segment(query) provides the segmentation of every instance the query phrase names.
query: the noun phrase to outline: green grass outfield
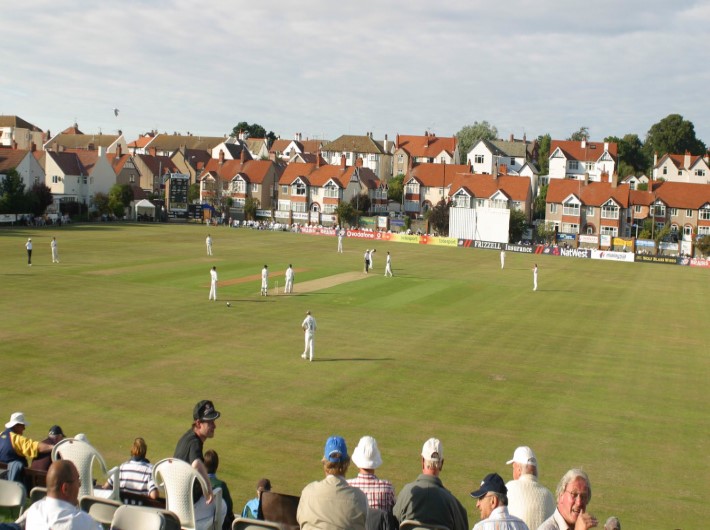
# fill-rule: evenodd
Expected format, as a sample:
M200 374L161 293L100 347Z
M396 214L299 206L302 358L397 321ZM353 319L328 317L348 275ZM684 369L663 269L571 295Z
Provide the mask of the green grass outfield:
M661 265L619 263L507 253L506 270L500 271L498 252L392 243L376 245L375 271L366 278L299 295L299 283L362 269L362 253L372 242L345 239L345 254L336 254L336 238L194 225L97 225L0 230L0 358L4 382L0 394L2 424L16 410L24 411L31 423L26 434L41 440L51 425L58 422L69 436L83 431L112 467L127 459L134 436L146 437L152 462L171 455L177 440L190 424L193 404L211 398L221 414L215 437L205 445L221 454L220 476L229 483L237 510L252 496L258 478L269 476L276 491L298 494L305 484L322 477L319 459L327 435L344 435L351 451L362 434L376 436L385 461L378 475L393 481L397 491L419 473L421 444L431 435L441 439L445 449L444 483L467 506L471 527L479 517L469 493L489 471L512 479L508 461L517 445L531 445L538 455L541 481L552 490L568 468L583 467L591 477L594 495L588 509L603 522L611 514L619 516L626 529L703 529L710 513L707 501L710 451L708 409L710 271ZM290 262L296 270L295 295L260 297L258 275L265 262L283 289L283 273ZM303 333L299 326L308 308L318 321L315 363L302 361ZM219 272L218 304L207 300L211 265ZM34 266L27 267L24 243L29 235L34 240ZM56 235L62 264L52 265L49 241ZM386 250L392 253L395 278L383 278ZM532 292L532 263L539 263L539 292ZM214 257L207 258L204 241L208 231L213 235Z

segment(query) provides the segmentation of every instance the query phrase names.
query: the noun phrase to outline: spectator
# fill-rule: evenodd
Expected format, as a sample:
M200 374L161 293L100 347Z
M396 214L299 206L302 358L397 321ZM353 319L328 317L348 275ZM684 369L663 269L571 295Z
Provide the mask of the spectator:
M157 499L159 495L158 489L152 478L152 466L146 458L147 448L146 442L143 438L139 437L134 440L131 450L131 459L123 463L119 466L119 490L139 495L146 495L153 499ZM108 489L113 488L113 477L110 476L104 487Z
M267 478L263 478L258 481L256 490L257 496L246 503L242 512L242 517L254 519L259 519L259 506L261 498L261 494L265 491L271 491L271 481Z
M587 473L579 469L570 469L561 479L556 489L557 505L555 512L537 530L566 530L570 528L581 530L597 526L598 522L594 516L586 512L586 508L591 499L592 489Z
M226 514L222 529L224 530L230 530L234 519L233 504L229 490L225 482L217 478L216 473L219 466L219 457L216 451L212 450L209 450L204 453L204 461L210 480L213 489L218 488L222 488L222 497L226 505Z
M506 484L508 491L508 509L510 513L522 519L530 529L536 529L555 512L555 502L552 493L538 481L537 459L531 448L526 446L516 448L512 459L506 462L513 465L513 479Z
M437 438L431 438L424 443L421 454L421 462L422 472L415 481L404 486L397 498L394 508L394 514L399 522L410 519L424 523L444 526L451 530L468 530L468 519L466 510L451 492L445 488L439 476L443 468L444 461L443 446Z
M370 436L364 436L360 440L352 455L352 460L359 469L358 477L348 480L349 484L360 489L366 494L369 507L386 511L392 513L395 501L394 488L390 481L379 479L375 474L375 470L382 465L382 458L375 439Z
M179 439L173 456L190 464L203 478L207 484L208 492L204 495L200 486L196 483L193 492L193 498L197 530L205 529L211 526L215 513L214 499L211 484L204 461L203 446L206 439L214 437L216 426L215 421L220 417L220 413L216 411L212 402L208 400L202 400L196 404L193 410L193 422L191 428ZM223 518L226 514L226 503L222 498L222 506L220 511ZM220 528L223 524L224 518L219 521Z
M610 516L606 521L604 526L604 530L621 530L621 526L620 522L618 518L614 516Z
M51 450L39 452L37 457L32 462L30 466L32 470L48 471L51 461ZM48 436L43 442L53 447L57 443L65 438L65 436L60 426L54 425L49 429Z
M31 505L18 522L24 521L26 530L60 529L65 530L102 530L102 526L87 513L82 511L78 507L78 494L80 486L80 477L75 465L70 460L59 460L51 463L47 476L47 496Z
M476 506L480 513L481 521L474 526L473 530L529 530L528 527L522 519L509 514L507 507L508 502L507 491L504 481L497 473L491 473L485 477L476 491L471 492L471 496L477 500Z
M37 457L40 452L52 451L52 446L47 443L35 441L23 436L27 424L23 412L16 412L11 415L10 419L5 425L5 430L0 433L0 462L8 464L7 479L12 480L19 481L21 478L22 469L28 466L28 461Z
M345 440L338 436L331 436L326 442L322 461L325 476L323 480L310 483L302 491L297 511L297 519L301 530L365 530L368 507L366 495L360 490L349 485L344 477L349 466L350 461Z

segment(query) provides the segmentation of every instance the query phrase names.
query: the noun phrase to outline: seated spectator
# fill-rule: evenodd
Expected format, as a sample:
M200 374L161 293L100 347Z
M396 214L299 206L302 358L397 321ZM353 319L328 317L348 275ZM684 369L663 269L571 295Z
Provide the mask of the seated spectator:
M264 491L271 491L271 484L269 478L263 478L258 481L256 490L257 496L247 502L242 511L242 517L254 519L258 519L259 507L261 495Z
M368 510L367 497L359 488L350 487L344 477L349 466L350 461L345 440L338 436L332 436L326 442L322 462L325 476L323 480L310 483L302 491L297 511L297 519L301 530L365 530Z
M22 412L16 412L11 415L10 419L5 425L5 430L0 433L0 462L8 464L7 479L10 480L21 481L21 477L23 468L28 466L28 461L37 457L40 452L52 451L52 446L44 442L35 441L23 436L27 423Z
M358 488L366 494L370 508L379 509L392 513L395 500L394 487L390 481L379 479L375 474L375 470L382 465L382 458L375 439L370 436L364 436L360 440L352 455L352 460L359 469L358 477L348 480L348 484Z
M222 497L226 504L227 510L225 518L222 526L223 530L230 530L234 519L233 504L229 490L225 482L217 478L216 474L219 464L219 457L215 450L209 450L204 453L204 462L213 490L220 487L222 490Z
M78 494L80 486L80 476L73 462L67 460L59 460L51 464L47 476L47 496L31 505L30 507L17 522L24 525L27 530L61 529L74 530L102 530L102 526L87 513L82 511L78 507Z
M51 450L49 451L45 451L39 452L37 457L32 462L30 466L32 470L48 471L51 461ZM64 434L60 426L55 425L50 428L47 438L42 442L46 443L52 447L65 438Z
M158 489L152 478L152 466L146 458L147 448L146 442L143 438L139 437L134 440L131 450L131 459L123 463L119 466L119 490L139 495L146 495L153 499L157 499L159 495ZM113 477L110 476L104 487L109 489L113 487Z

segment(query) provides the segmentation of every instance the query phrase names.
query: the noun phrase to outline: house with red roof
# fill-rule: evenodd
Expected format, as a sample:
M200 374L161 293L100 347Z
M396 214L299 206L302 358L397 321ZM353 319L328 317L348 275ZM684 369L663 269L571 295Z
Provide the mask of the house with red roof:
M439 137L432 133L426 131L423 136L397 134L394 147L393 158L393 175L405 174L412 166L422 163L457 164L460 160L457 137Z
M661 229L665 224L669 224L672 232L684 240L691 241L698 236L710 235L710 185L681 182L674 182L666 181L655 184L649 193L652 197L651 210L657 229Z
M36 149L37 146L43 145L46 139L46 134L38 127L15 115L0 115L0 146L28 150Z
M585 140L580 141L566 140L552 140L550 147L548 181L550 182L555 179L567 179L584 180L586 175L587 182L601 182L603 174L614 175L617 169L618 153L617 144L613 142L592 142Z
M108 193L112 186L116 184L116 175L111 164L103 151L94 151L80 150L75 152L67 150L58 152L52 150L42 152L39 156L39 161L45 172L45 182L53 194L55 205L61 202L78 202L90 205L96 193Z
M296 133L293 140L281 139L280 138L274 141L269 150L269 156L273 159L279 159L290 162L297 156L310 155L319 155L321 148L329 141L315 139L311 140L310 139L302 140L302 133Z
M688 150L683 154L665 154L659 159L656 153L654 156L654 163L652 175L654 181L663 180L673 182L680 182L700 184L710 184L710 158L708 154L701 156L691 155Z
M0 175L6 174L9 170L13 169L17 172L25 186L26 191L36 184L45 182L45 174L43 168L35 155L36 151L14 147L0 147Z
M533 199L531 178L512 175L493 175L468 173L456 175L450 188L449 195L452 207L473 209L478 208L496 208L522 211L526 219L529 224L532 219L532 203Z
M467 156L467 162L472 168L472 172L476 174L493 174L516 175L530 178L532 185L533 194L537 195L539 172L536 164L538 148L537 141L528 142L525 135L521 139L517 139L511 134L509 140L488 140L482 139L473 145Z
M450 189L457 175L471 174L470 166L458 164L445 164L423 163L409 169L403 180L404 188L404 212L411 216L421 215L442 200L446 200L449 195Z
M357 160L362 158L362 167L370 169L380 180L387 181L393 176L392 157L394 146L394 142L389 141L386 134L384 140L374 140L373 133L369 132L365 136L349 135L342 135L337 139L324 145L321 150L321 155L328 164L339 166L344 155L347 166L355 166Z
M120 149L123 153L128 152L127 142L120 130L118 135L96 134L85 134L79 130L77 123L54 136L44 143L44 149L50 151L97 151L101 148L104 153L117 153Z

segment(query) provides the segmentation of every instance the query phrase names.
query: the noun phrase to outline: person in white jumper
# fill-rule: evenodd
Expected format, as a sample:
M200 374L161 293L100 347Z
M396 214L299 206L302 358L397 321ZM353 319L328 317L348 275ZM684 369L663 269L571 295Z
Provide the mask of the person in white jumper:
M314 337L316 329L316 322L310 311L307 311L306 316L301 326L305 333L305 348L303 354L300 356L304 359L309 359L309 361L313 361L314 355Z
M58 248L56 240L56 237L53 237L51 242L50 244L52 256L52 263L59 263L58 252Z
M216 301L217 299L216 292L218 277L216 269L214 265L210 271L210 290L208 300L212 300Z
M285 274L285 288L284 293L293 293L293 288L294 272L290 263Z
M261 272L261 295L263 296L267 296L268 294L268 266L266 265L265 264Z
M538 482L537 460L532 448L525 446L520 446L514 452L513 458L505 463L513 465L513 479L506 484L508 491L508 507L510 514L519 517L531 528L536 529L555 512L555 500L551 492L544 486Z
M212 256L212 239L209 233L206 238L206 244L207 254L208 256Z

